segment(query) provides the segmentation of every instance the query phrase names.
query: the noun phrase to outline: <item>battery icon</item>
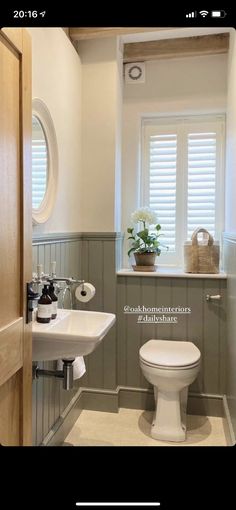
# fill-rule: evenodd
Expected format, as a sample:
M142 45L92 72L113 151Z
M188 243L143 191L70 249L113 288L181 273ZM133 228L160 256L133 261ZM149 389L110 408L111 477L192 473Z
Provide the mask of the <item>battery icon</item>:
M220 10L216 11L211 11L211 17L216 18L223 18L225 17L227 13L223 10Z

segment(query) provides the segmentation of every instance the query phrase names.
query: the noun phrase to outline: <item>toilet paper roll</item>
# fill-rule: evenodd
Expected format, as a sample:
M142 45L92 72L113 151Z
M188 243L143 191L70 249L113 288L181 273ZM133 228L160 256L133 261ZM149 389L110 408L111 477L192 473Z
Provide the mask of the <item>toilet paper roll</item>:
M87 283L81 284L76 288L75 293L76 299L81 302L87 302L91 300L94 296L96 291L95 287L91 284L86 282Z

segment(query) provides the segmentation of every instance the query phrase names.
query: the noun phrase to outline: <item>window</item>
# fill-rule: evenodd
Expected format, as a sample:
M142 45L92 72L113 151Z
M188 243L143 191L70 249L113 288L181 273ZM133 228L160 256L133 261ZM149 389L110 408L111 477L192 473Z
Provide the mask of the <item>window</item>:
M163 264L181 265L183 245L184 241L190 240L193 232L199 226L206 228L218 241L223 228L224 212L224 115L218 115L213 117L205 116L145 119L143 123L142 163L142 199L143 205L148 205L156 211L163 235L162 243L169 247L168 252L163 248L159 261Z
M33 222L37 224L46 222L51 214L55 203L58 171L58 156L56 135L52 119L49 111L46 105L40 99L36 98L33 101L32 124L32 210Z

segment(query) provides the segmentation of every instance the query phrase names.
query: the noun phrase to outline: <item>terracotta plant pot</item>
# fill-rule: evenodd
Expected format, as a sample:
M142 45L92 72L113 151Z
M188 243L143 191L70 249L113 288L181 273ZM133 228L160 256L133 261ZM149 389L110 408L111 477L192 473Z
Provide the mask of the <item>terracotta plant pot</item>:
M147 252L145 253L134 253L134 255L137 267L138 266L154 266L156 257L156 253L151 252Z

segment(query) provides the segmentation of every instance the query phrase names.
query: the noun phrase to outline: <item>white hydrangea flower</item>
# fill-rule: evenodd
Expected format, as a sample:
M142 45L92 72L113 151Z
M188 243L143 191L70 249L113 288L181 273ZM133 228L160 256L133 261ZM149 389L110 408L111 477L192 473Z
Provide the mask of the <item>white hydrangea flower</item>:
M144 222L150 225L157 224L158 222L156 212L148 207L143 207L138 209L131 214L131 219L134 224L138 223L140 221Z

